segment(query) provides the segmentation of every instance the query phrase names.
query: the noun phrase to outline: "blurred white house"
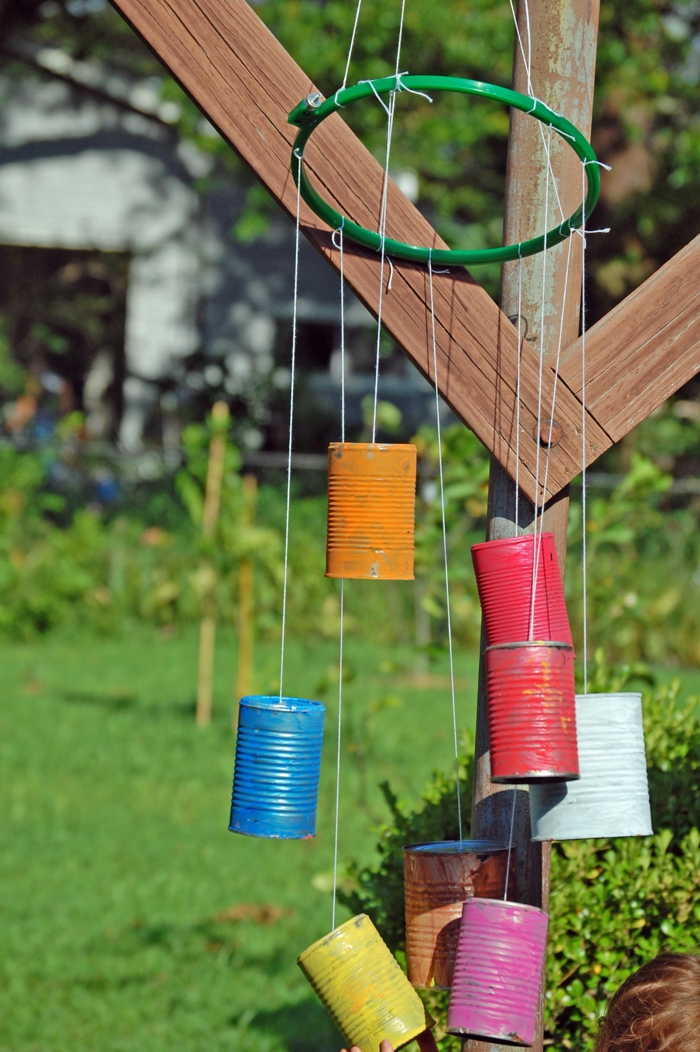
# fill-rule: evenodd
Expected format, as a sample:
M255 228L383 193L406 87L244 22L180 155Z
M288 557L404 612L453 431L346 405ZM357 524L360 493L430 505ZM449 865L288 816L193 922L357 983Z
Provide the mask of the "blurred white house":
M282 387L289 381L284 359L292 312L293 228L288 218L276 210L265 235L246 245L229 235L243 209L245 192L230 176L217 178L201 193L197 183L211 173L212 157L177 136L178 104L160 100L157 82L128 82L94 64L75 61L62 51L46 48L29 57L41 76L0 83L0 245L129 253L124 345L125 373L119 440L125 451L140 449L145 422L162 393L164 379L177 376L194 390L209 385L235 397L264 382ZM301 250L299 311L301 364L309 373L319 401L331 408L338 402L339 279L305 241ZM368 354L373 345L372 318L350 293L346 298L351 395L357 404L370 385ZM428 410L430 390L420 376L400 358L382 377L382 397L399 403L418 424ZM112 377L111 365L97 354L84 381L85 398L93 409ZM216 136L216 131L203 120L199 132ZM199 369L183 368L197 354Z

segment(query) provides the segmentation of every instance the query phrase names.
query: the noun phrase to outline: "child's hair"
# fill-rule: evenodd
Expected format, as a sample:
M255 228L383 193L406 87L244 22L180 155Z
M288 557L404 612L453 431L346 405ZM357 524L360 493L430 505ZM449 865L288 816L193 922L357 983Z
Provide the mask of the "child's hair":
M664 952L628 977L612 998L606 1016L602 1022L594 1052L700 1052L700 956L689 954Z

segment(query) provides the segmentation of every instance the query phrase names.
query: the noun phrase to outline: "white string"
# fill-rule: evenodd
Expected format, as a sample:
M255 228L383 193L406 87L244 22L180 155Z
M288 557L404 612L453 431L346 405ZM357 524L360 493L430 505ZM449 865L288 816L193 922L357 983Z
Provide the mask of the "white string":
M516 803L517 788L514 786L512 790L513 795L510 826L510 830L508 846L507 865L506 869L504 893L503 900L507 901L509 878L514 835L514 826Z
M532 641L534 637L534 623L539 555L537 538L539 486L540 470L540 442L544 355L546 286L547 260L546 234L548 222L550 171L548 167L546 175L544 212L545 246L542 256L542 286L540 312L540 339L539 358L536 439L535 505L534 511L533 550L533 573L531 589L531 601L530 618L528 639ZM544 511L545 496L543 493L542 498L541 511ZM549 133L551 138L551 128Z
M341 90L345 89L347 82L355 41L359 20L362 0L358 0L352 32L348 51L346 64Z
M375 358L375 368L373 402L372 435L371 440L374 445L376 436L380 359L381 331L384 290L384 279L386 256L386 231L389 165L396 95L396 91L392 91L387 109L388 114L387 127L387 137L385 167L383 179L379 226L379 232L381 240L380 251L380 271Z
M283 585L280 666L279 698L281 703L283 695L283 685L285 650L287 599L290 515L291 497L292 450L293 436L293 420L296 358L298 290L300 232L300 194L301 178L297 182L295 233L295 245L293 291L292 342L291 355L290 404L287 470ZM296 152L297 159L301 156Z
M526 54L518 22L513 0L509 0L512 15L519 47L526 73L528 92L534 103L539 102L552 112L551 107L536 97L531 77L531 53L532 49L530 16L528 0L524 4L528 49ZM547 165L554 184L554 191L563 223L565 219L565 214L556 184L552 167L550 150L546 143L542 124L538 121L541 139L545 150ZM557 129L558 133L570 138L567 133L561 132Z
M446 521L446 510L440 413L440 399L438 383L438 369L432 257L432 249L430 249L428 263L431 321L432 351L436 414L436 426L439 462L439 479L445 579L445 588L451 697L455 761L457 805L459 837L460 844L463 839L459 762L459 755L454 665L448 562L448 551Z
M339 658L338 711L336 772L336 787L334 837L333 877L332 896L332 910L331 931L335 930L336 922L336 907L339 845L339 818L342 729L343 653L344 635L344 580L341 579L340 594Z
M395 73L397 87L390 92L389 106L385 106L388 115L386 153L382 189L379 228L381 242L380 275L377 320L377 331L375 357L375 369L373 403L372 432L371 443L376 441L381 333L382 314L384 291L384 278L386 254L386 233L389 169L396 97L400 74L400 60L406 0L402 0L396 56Z
M567 259L565 271L557 349L554 371L550 417L550 424L545 465L545 471L543 487L543 507L546 496L551 455L553 431L553 423L555 419L556 400L561 356L563 344L563 334L572 252L572 238L568 238ZM543 516L540 515L540 537L543 531Z
M339 658L338 710L335 808L332 901L332 914L331 931L335 930L339 840L340 778L341 768L343 683L344 619L344 580L341 578L340 593ZM340 338L341 370L341 442L345 442L346 427L345 384L346 359L345 354L345 318L343 221L340 227L333 235L334 244L336 232L339 238L340 270Z
M517 317L517 337L518 341L517 358L516 401L516 469L514 503L515 536L519 536L519 499L520 487L519 483L520 473L520 438L521 416L521 370L522 348L522 257L519 242L518 247L518 294Z
M581 326L581 387L582 421L581 429L582 441L582 592L583 614L583 666L584 694L587 694L588 680L588 665L587 661L588 645L587 618L587 531L586 448L586 252L586 218L585 207L586 175L584 162L581 167L582 173L582 222L581 226L582 244Z

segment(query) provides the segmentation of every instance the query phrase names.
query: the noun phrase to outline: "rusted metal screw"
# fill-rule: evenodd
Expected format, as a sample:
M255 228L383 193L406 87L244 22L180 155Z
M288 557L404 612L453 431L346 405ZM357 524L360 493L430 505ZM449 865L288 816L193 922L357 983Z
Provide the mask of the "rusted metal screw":
M555 446L560 442L563 433L561 425L552 419L541 422L539 430L539 441L541 445L546 447ZM537 428L535 428L535 433L534 437L537 438Z

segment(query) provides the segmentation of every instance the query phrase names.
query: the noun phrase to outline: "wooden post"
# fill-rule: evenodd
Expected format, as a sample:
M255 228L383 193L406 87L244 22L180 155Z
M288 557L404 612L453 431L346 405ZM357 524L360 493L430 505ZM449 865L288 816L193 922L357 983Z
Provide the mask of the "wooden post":
M529 0L531 44L531 92L573 121L586 134L590 134L598 20L598 0ZM573 237L565 303L564 298L568 243L539 256L503 267L501 305L504 312L515 320L520 312L522 334L552 363L560 343L563 350L577 338L580 312L581 240ZM482 634L477 721L472 836L508 841L514 790L517 794L513 837L517 852L519 901L548 908L550 844L531 843L528 788L491 784ZM519 241L543 229L545 197L550 201L550 220L558 213L551 182L547 190L547 169L540 128L526 115L512 112L509 145L504 242ZM515 485L495 459L491 461L487 537L493 539L515 535ZM581 162L551 138L551 157L563 208L581 201ZM545 509L544 529L554 531L562 574L565 567L569 496L566 486ZM527 72L516 40L514 68L514 89L529 94ZM521 491L517 514L521 530L533 531L534 506ZM485 1041L468 1040L464 1047L472 1052L493 1052L511 1047ZM544 985L534 1048L541 1052L543 1039ZM528 37L524 6L521 2L518 13L520 33L527 55ZM550 417L551 403L543 403L542 420ZM542 449L542 468L547 451Z
M214 430L210 443L202 524L202 534L205 539L210 540L214 538L218 521L225 460L226 441L225 428L229 415L228 405L220 400L212 407L212 422ZM196 722L199 727L207 727L211 721L216 624L214 592L216 581L212 570L212 581L203 600L203 616L200 626L200 638L196 714Z
M235 701L251 693L253 661L254 574L252 559L247 555L241 559L239 564L238 599L239 604L238 617L238 654L235 693ZM250 526L254 523L257 498L257 478L253 475L247 474L242 479L244 495L243 526ZM233 729L236 730L236 711L234 706Z

